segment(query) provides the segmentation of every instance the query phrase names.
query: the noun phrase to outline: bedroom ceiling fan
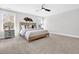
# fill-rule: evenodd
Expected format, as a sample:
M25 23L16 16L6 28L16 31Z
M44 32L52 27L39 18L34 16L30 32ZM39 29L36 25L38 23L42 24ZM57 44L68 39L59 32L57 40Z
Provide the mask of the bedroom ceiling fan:
M43 4L42 3L41 7L42 8L36 11L40 11L43 10L47 12L51 12L51 10L45 7L47 5Z

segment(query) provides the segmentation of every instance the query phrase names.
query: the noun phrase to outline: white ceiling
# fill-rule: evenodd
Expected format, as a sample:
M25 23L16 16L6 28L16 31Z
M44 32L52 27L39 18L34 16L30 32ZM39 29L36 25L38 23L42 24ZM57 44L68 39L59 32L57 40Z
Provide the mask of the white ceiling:
M46 4L46 6L45 7L52 10L52 12L50 12L50 13L43 10L37 11L38 10L41 8L41 4L0 4L0 8L4 8L5 9L17 11L25 13L27 13L39 16L46 17L44 16L49 16L55 14L64 12L69 11L74 9L78 9L79 8L79 4Z

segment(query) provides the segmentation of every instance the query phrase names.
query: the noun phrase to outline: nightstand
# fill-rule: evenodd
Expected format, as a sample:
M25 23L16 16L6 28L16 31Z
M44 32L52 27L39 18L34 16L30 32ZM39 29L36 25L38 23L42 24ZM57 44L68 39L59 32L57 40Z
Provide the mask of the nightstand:
M4 30L4 36L6 39L15 37L15 31L13 30Z

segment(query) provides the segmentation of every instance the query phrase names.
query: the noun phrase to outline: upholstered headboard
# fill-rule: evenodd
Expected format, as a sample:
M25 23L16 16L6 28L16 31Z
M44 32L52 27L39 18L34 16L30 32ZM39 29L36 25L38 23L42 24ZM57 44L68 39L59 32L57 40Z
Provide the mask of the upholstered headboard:
M20 30L21 30L23 26L25 29L32 29L36 28L36 23L32 22L27 22L29 23L25 22L20 22Z

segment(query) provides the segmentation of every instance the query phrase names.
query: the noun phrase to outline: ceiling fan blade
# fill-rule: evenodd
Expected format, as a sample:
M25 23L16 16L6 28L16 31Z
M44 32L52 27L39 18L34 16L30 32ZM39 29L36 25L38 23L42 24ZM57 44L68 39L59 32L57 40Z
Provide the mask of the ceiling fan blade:
M52 10L48 9L44 9L49 12Z

